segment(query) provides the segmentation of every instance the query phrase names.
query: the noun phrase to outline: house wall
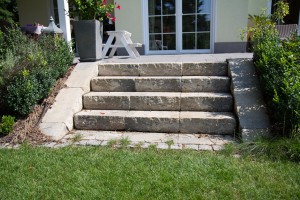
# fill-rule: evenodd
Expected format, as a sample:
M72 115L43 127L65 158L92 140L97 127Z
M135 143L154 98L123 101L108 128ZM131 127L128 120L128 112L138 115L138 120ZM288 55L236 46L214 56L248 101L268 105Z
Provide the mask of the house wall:
M121 10L115 9L116 25L115 23L116 30L125 30L132 33L131 40L132 38L133 42L143 43L143 15L142 0L115 0L116 3L121 5Z
M17 0L17 4L19 12L20 25L23 26L27 24L28 24L38 23L48 27L49 22L50 10L50 0Z
M216 0L215 13L215 30L214 43L215 41L214 50L215 53L235 52L246 52L246 41L241 41L241 30L248 26L248 14L259 14L262 8L266 8L268 0ZM121 10L115 10L116 21L116 29L121 30L126 30L132 33L132 38L134 42L144 43L143 16L143 0L116 0L114 1L121 5Z
M241 30L248 26L248 15L251 14L256 14L256 15L260 13L262 8L267 8L267 0L217 0L216 11L216 21L215 46L214 53L235 52L246 52L246 41L241 41Z

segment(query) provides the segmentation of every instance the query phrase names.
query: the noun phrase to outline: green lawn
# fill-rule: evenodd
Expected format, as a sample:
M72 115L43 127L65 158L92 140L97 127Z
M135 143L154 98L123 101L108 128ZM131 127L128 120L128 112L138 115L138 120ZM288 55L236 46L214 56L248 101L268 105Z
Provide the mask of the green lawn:
M128 150L99 147L72 147L57 149L23 147L17 150L5 149L0 149L0 199L265 199L300 199L300 164L285 162L274 162L264 159L259 161L248 158L237 158L209 152L158 150Z

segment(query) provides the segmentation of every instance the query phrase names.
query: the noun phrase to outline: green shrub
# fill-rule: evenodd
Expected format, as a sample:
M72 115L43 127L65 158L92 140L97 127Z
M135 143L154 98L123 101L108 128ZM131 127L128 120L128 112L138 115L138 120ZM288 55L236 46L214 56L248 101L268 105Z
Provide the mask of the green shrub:
M300 117L300 61L300 55L299 51L300 47L300 39L296 36L289 40L281 41L275 27L275 21L280 20L288 13L288 5L285 3L280 1L277 5L277 10L273 15L266 17L265 13L263 13L259 16L250 16L255 25L255 26L248 29L252 37L254 57L254 61L269 110L270 117L277 130L285 136L291 136L299 133Z
M48 95L56 79L57 79L65 74L73 60L74 56L70 50L69 45L65 42L63 38L46 35L41 35L37 41L36 41L25 35L17 28L12 28L7 30L7 33L0 33L0 94L3 98L0 99L0 113L13 113L17 116L26 116L31 112L35 104Z
M6 135L12 131L12 126L13 128L15 118L11 116L2 116L1 122L0 125L0 134L5 135Z
M25 116L30 113L34 106L38 101L38 100L42 98L38 81L34 75L29 73L30 72L25 70L24 69L23 74L19 74L13 78L10 82L7 83L6 89L4 92L4 100L5 104L9 110L13 113L15 113L22 116Z

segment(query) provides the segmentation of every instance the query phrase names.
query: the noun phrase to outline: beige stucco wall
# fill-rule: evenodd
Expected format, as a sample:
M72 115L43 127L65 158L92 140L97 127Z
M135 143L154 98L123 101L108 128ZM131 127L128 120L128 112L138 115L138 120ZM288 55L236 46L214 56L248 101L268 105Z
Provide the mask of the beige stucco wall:
M217 8L216 19L216 42L241 42L241 35L240 37L241 30L247 27L248 21L248 14L259 14L262 8L266 8L267 4L267 0L217 0L216 10Z
M142 13L143 15L142 0L116 0L117 4L120 4L121 8L121 10L116 9L115 12L116 21L115 26L116 24L116 30L126 30L132 33L132 37L133 42L136 42L143 43L143 21L142 23L143 18Z
M268 0L248 0L248 13L252 15L257 15L261 13L262 9L266 9L267 8L267 4Z
M17 4L19 12L20 23L21 27L27 24L39 23L45 26L48 26L49 22L50 10L50 0L17 0Z

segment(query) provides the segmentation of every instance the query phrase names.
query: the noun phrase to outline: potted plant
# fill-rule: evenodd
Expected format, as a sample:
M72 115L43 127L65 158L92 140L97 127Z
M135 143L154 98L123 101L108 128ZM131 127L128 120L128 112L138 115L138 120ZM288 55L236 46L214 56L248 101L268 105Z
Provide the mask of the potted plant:
M71 9L70 13L72 17L78 18L79 20L74 21L74 32L80 58L80 61L86 62L90 62L100 60L102 57L102 40L100 32L102 26L101 25L100 21L106 18L108 18L115 22L115 18L111 18L111 12L116 8L120 9L120 5L117 5L113 3L109 3L105 0L69 0L70 9Z

